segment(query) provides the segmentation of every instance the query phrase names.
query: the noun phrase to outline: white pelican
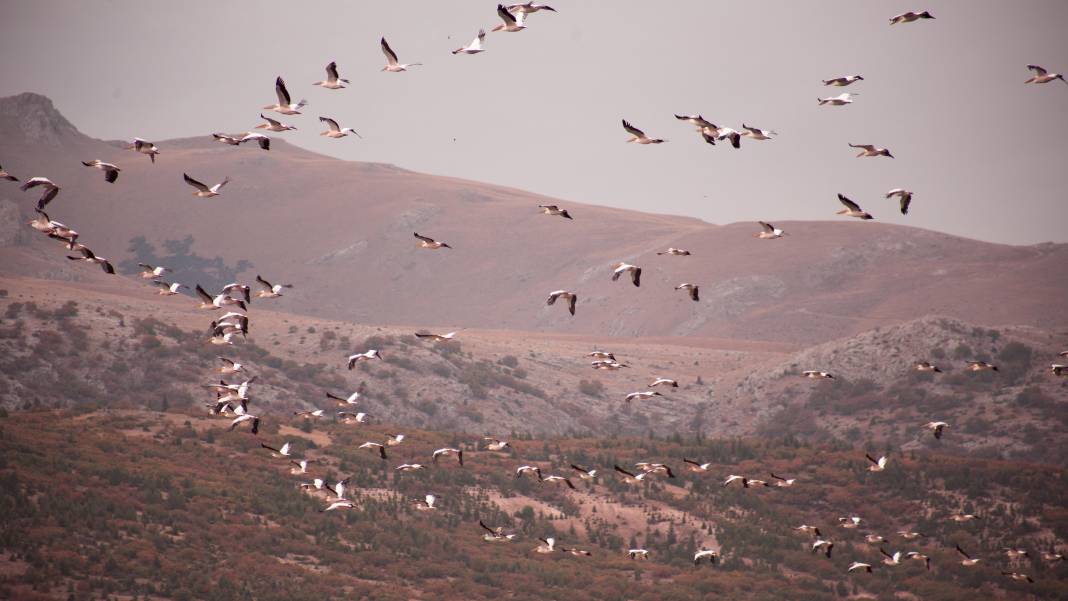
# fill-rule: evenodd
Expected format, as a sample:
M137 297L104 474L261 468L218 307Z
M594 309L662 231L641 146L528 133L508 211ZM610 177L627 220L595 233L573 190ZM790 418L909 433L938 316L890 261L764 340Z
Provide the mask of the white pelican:
M769 472L770 477L776 481L772 486L781 487L791 487L796 483L796 478L791 478L789 479L780 477L774 474Z
M289 93L281 76L277 76L275 86L278 103L273 105L267 105L262 108L265 110L272 110L281 114L288 115L297 115L301 114L300 109L308 103L304 98L298 104L293 104Z
M850 516L848 517L839 517L838 520L841 527L848 529L854 529L858 528L863 519L858 516Z
M927 372L942 373L942 370L933 364L927 361L920 361L913 364L913 369L920 372Z
M1032 577L1023 573L1002 571L1001 574L1006 576L1015 581L1031 583L1035 583Z
M349 477L344 479L340 480L334 485L333 490L336 496L339 500L345 498L344 494L347 486L349 483Z
M19 181L17 177L13 176L10 174L0 166L0 180L11 181Z
M308 483L302 483L298 486L303 490L307 490L312 489L319 491L323 490L326 485L326 481L321 478L314 478L312 482Z
M369 422L370 417L366 412L359 412L355 413L351 412L340 411L336 414L339 420L346 424L350 424L355 423L360 424Z
M976 372L987 371L999 371L997 366L985 361L967 361L968 365L967 370Z
M432 455L432 459L434 463L437 463L439 457L456 456L460 466L463 466L463 452L461 449L449 447L446 447L435 450Z
M632 549L629 549L628 552L630 559L645 560L649 559L649 550L642 548L636 548Z
M632 282L635 287L640 287L640 280L642 269L634 265L628 264L624 262L620 262L613 265L612 281L617 281L622 274L629 272Z
M96 256L89 248L83 246L79 249L82 255L81 257L67 256L68 259L74 261L83 261L94 264L99 265L105 273L113 275L115 274L114 266L105 258Z
M923 561L927 570L930 571L930 557L922 553L914 551L910 551L905 554L905 558L918 561Z
M570 215L566 209L561 209L556 205L538 205L538 207L542 209L542 213L547 215L556 216L560 216L567 219L573 219Z
M311 85L314 85L333 90L346 88L346 86L341 84L346 84L350 83L349 80L340 78L338 72L336 62L332 61L326 67L327 79L322 81L316 82Z
M421 470L426 469L422 464L414 463L405 463L400 465L395 468L396 471L404 472Z
M769 140L773 138L771 136L778 135L777 132L770 130L764 130L759 128L748 126L743 123L742 127L744 131L740 132L741 136L757 140Z
M452 54L476 54L484 51L482 45L484 41L486 34L484 30L480 29L476 37L467 45L456 49L452 51Z
M336 120L326 117L320 116L319 120L327 125L328 130L320 133L320 136L326 136L332 138L341 138L346 136L352 134L359 138L363 139L356 131L349 127L341 128Z
M368 441L363 443L356 448L361 449L368 449L379 454L380 458L384 460L387 459L387 455L386 450L384 445L380 443Z
M378 350L372 349L361 353L348 356L348 369L351 371L358 362L376 359L382 360L382 358Z
M852 99L860 94L846 92L833 97L818 98L818 103L821 107L822 105L840 106L853 103L855 101Z
M542 10L557 12L555 9L548 5L542 4L538 4L532 1L519 4L513 4L506 7L508 11L512 13L529 14L535 13Z
M419 247L422 248L434 249L447 248L451 249L452 247L447 244L419 234L417 233L413 233L414 237L419 240Z
M576 548L567 548L561 547L561 552L565 552L575 556L592 556L592 553L589 551Z
M308 474L307 470L309 462L307 459L303 459L299 461L290 460L290 463L298 467L290 469L291 474L295 475Z
M676 290L686 290L693 301L698 302L699 300L699 286L695 284L689 283L683 283L673 288Z
M853 75L849 76L846 76L834 78L827 80L822 80L823 85L827 86L844 87L856 82L864 80L864 78L860 75Z
M585 480L592 480L596 478L598 470L594 469L590 469L579 466L575 464L570 464L570 467L578 473L580 479Z
M717 551L709 549L703 548L694 553L694 565L698 565L702 559L708 559L710 564L715 565L718 555Z
M213 330L213 334L209 341L212 345L233 345L233 340L235 336L235 332L221 332Z
M838 198L839 200L846 208L835 213L838 214L857 218L863 220L872 220L873 216L862 210L858 204L843 195L839 193Z
M700 132L707 128L717 129L715 125L705 119L700 115L682 115L674 114L675 118L679 120L685 121L695 126L696 130Z
M892 555L888 553L882 548L880 546L880 553L886 557L882 560L883 564L890 566L895 566L900 565L901 561L902 554L899 550Z
M656 391L644 391L640 392L633 392L627 395L623 400L627 402L634 400L647 400L651 399L655 396L663 396L662 394Z
M483 441L487 441L486 449L490 451L501 451L510 446L508 442L503 440L492 437L483 437Z
M355 507L354 503L349 500L340 498L334 502L324 509L320 510L322 512L332 511L340 509L351 509Z
M515 477L519 478L526 474L534 473L540 482L542 479L542 475L539 467L535 466L527 465L523 465L516 469Z
M931 421L924 425L925 428L931 430L933 435L937 439L941 439L944 429L950 425L943 421Z
M885 470L888 460L887 456L880 456L878 460L874 458L869 454L865 453L865 457L873 464L868 467L868 471L873 472L880 472Z
M687 250L671 247L664 251L657 252L657 255L684 256L690 256L691 252Z
M326 393L326 397L337 401L339 406L349 406L356 405L361 394L357 391L346 397L341 397L328 392Z
M818 538L811 543L811 552L816 553L822 548L824 553L827 558L831 558L834 545L833 541Z
M701 463L687 458L683 458L684 463L688 464L690 472L703 473L708 471L712 467L712 463Z
M659 144L664 142L667 140L656 138L657 139L650 138L641 130L633 126L624 119L622 121L623 127L632 137L626 141L627 143L634 142L642 145L651 144Z
M959 544L956 547L956 551L965 558L960 562L962 566L971 567L976 565L982 560L979 558L973 558L961 548Z
M575 309L577 301L577 295L574 293L567 290L558 290L550 293L550 294L545 304L552 306L558 298L563 298L563 300L567 302L569 312L572 316L575 315Z
M955 514L948 518L952 521L959 523L967 522L980 519L978 515L967 513L969 514Z
M260 422L260 417L247 413L242 413L235 418L231 423L229 431L232 431L243 423L250 423L251 425L250 433L257 435Z
M1055 546L1051 545L1048 551L1044 551L1041 556L1043 560L1048 562L1065 561L1065 555L1057 551Z
M628 368L629 365L620 363L615 361L598 360L598 361L591 362L591 367L594 369L614 371L624 368Z
M848 145L853 148L858 148L863 150L855 156L859 157L874 157L883 156L891 158L895 158L893 156L887 148L878 147L868 144L855 144L849 143Z
M670 478L676 478L670 467L665 464L660 463L638 462L634 466L645 473L654 474L663 474Z
M45 177L33 177L23 183L20 187L20 191L26 191L39 186L43 187L43 192L37 203L36 208L38 211L42 211L46 205L50 202L57 196L61 189L49 179Z
M293 415L302 417L306 419L317 418L323 417L325 410L321 409L314 410L308 410L294 411Z
M192 195L202 198L208 198L218 196L222 187L226 185L230 181L228 177L221 182L209 188L208 186L192 178L183 172L183 177L186 183L198 190Z
M762 229L761 231L753 234L753 236L762 239L777 239L786 235L785 231L776 227L769 223L761 221L758 222Z
M235 305L239 307L243 310L247 310L244 302L230 297L224 293L214 296L209 295L199 284L195 286L195 291L201 302L197 308L211 310L220 309L224 306L229 305Z
M265 449L270 450L276 457L283 458L289 457L291 454L291 443L286 441L281 448L275 448L261 442L261 447Z
M513 540L518 535L514 534L505 534L502 526L492 529L485 525L483 521L479 520L480 527L489 533L483 535L483 540L490 541L507 542Z
M614 354L606 351L595 350L591 352L586 354L587 357L591 357L597 359L611 360L614 361L615 359Z
M276 298L282 296L281 291L287 288L292 288L293 284L273 284L258 275L256 277L256 282L264 289L257 292L256 298Z
M292 130L297 130L297 127L282 123L274 119L264 116L261 112L260 117L268 123L260 124L255 126L256 129L264 129L275 132L282 132Z
M794 528L794 530L806 533L811 533L817 538L821 537L820 531L818 527L809 525L802 524L801 526Z
M540 481L547 483L562 483L566 484L569 488L574 489L576 488L571 481L567 478L562 476L554 475L550 475L545 477Z
M142 268L141 278L146 279L157 279L162 276L164 272L172 271L168 268L160 266L154 266L143 263L138 263L138 266Z
M438 509L435 505L437 499L435 495L431 494L427 494L423 499L417 499L413 501L413 503L416 509L424 511L433 510Z
M414 334L417 338L430 340L434 342L445 342L451 340L453 340L458 332L454 331L445 334L441 334L421 332L417 332Z
M243 297L246 303L250 302L250 298L249 294L250 288L246 285L236 283L232 283L222 287L222 293L232 296L231 292L238 291L238 298Z
M912 200L913 192L900 188L896 188L886 192L886 198L888 199L897 196L899 197L901 214L907 215L910 204Z
M1027 550L1019 548L1004 548L1003 550L1005 551L1007 556L1010 560L1014 561L1030 556Z
M180 283L170 283L159 280L155 280L151 283L161 288L160 289L157 294L165 296L170 296L179 294L179 289L188 287Z
M847 572L851 572L859 570L863 570L868 573L872 573L872 565L865 563L855 561L851 563L847 569Z
M82 164L87 167L91 167L99 169L104 172L106 182L113 183L116 181L121 169L114 164L104 162L98 159L95 159L91 161L82 161Z
M215 141L228 145L236 146L241 144L241 138L220 133L213 133L212 136Z
M1068 375L1068 365L1054 363L1050 365L1050 372L1055 376Z
M678 384L676 380L667 378L660 377L656 377L652 383L648 384L650 388L661 385L665 385L674 388L678 388Z
M744 489L745 488L749 488L749 479L743 476L731 474L727 478L723 483L723 486L727 486L736 481L740 481Z
M801 375L806 378L813 379L834 379L834 376L828 372L815 370L809 370L807 371L803 371Z
M903 530L896 533L906 540L913 540L926 536L921 533L913 531Z
M154 164L156 155L160 154L159 149L152 143L139 138L134 138L133 142L126 147L128 149L132 149L139 153L145 154L149 156L152 163Z
M526 28L524 22L526 13L521 11L517 17L510 12L502 5L498 3L497 12L503 23L492 28L493 32L501 31L510 32L519 32Z
M891 25L902 23L910 23L922 19L934 19L930 12L925 10L926 11L918 12L910 11L891 17L890 22Z
M1023 83L1030 84L1044 84L1058 79L1063 82L1068 83L1062 74L1054 73L1048 73L1047 70L1040 66L1036 65L1029 65L1026 67L1034 73L1034 75Z
M721 141L728 138L732 146L736 149L740 148L741 133L729 127L720 127L713 124L709 124L699 130L705 142L714 146L715 141Z
M380 41L381 50L387 59L387 65L381 69L382 71L393 72L401 72L405 71L412 66L420 66L422 63L411 63L409 64L399 63L397 56L383 36Z
M614 470L618 473L622 474L624 481L630 484L636 484L641 483L648 474L644 472L637 475L618 466L619 465L614 465Z
M405 434L387 434L387 438L386 442L387 446L395 446L401 444L405 438Z
M551 537L546 538L542 538L538 539L544 544L538 546L535 550L536 552L544 554L553 553L555 550L555 539Z

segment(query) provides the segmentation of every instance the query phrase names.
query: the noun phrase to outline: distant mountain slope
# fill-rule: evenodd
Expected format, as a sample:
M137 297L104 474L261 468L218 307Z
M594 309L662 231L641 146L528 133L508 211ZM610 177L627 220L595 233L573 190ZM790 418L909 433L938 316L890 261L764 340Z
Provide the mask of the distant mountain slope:
M757 224L711 225L697 220L563 202L508 188L411 172L388 165L339 161L294 147L275 135L271 151L215 144L205 130L203 137L157 142L162 152L154 166L146 157L80 134L42 96L24 94L0 100L0 164L19 176L47 175L64 187L49 212L82 232L83 241L107 257L124 258L131 239L141 235L158 249L167 241L194 237L192 252L236 264L244 258L254 265L240 276L250 280L256 273L298 285L279 305L289 311L366 323L397 323L627 336L705 336L813 344L934 313L984 325L1021 324L1043 326L1067 324L1068 244L1015 247L979 242L918 229L852 221L775 223L790 232L785 239L765 241L750 237ZM14 202L26 217L36 196L0 183L0 216L11 213ZM198 199L182 181L183 171L210 184L231 176L232 181L218 198ZM609 280L612 263L625 260L644 267L641 288ZM580 296L577 316L569 317L562 306L545 307L547 292L562 288L574 289ZM114 186L78 162L94 158L115 162L124 170ZM446 241L455 248L431 251L415 247L414 230ZM572 211L574 221L538 214L537 204L558 203ZM807 199L814 217L832 216L838 203L831 199ZM683 281L701 284L701 303L694 303L672 288ZM668 246L688 248L692 257L656 256ZM4 270L32 275L6 263Z

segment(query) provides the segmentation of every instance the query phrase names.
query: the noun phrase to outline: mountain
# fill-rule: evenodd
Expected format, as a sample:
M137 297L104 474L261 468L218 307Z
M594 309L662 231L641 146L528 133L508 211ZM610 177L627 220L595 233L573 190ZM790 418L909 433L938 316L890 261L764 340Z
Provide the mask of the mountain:
M91 139L78 132L43 96L26 94L0 99L0 156L6 169L21 177L46 175L64 188L48 209L52 217L74 226L99 254L115 259L172 257L188 269L189 284L216 282L232 274L248 281L257 274L297 285L278 305L282 310L324 318L379 324L407 324L450 329L465 327L603 336L713 337L805 345L822 343L934 313L983 326L1018 325L1059 328L1068 322L1063 286L1068 279L1068 245L1007 246L963 239L920 229L850 221L776 223L790 234L781 240L752 239L757 224L714 225L688 218L658 215L560 201L504 187L411 172L390 165L345 162L302 150L275 136L271 151L217 144L209 136L156 142L162 153L155 164L115 143ZM38 276L42 270L63 279L98 279L104 276L62 265L55 247L17 230L16 210L25 221L35 196L4 182L0 190L0 252L7 273ZM209 184L233 178L220 197L199 200L182 181L183 171ZM620 260L643 266L642 287L610 281L611 265ZM561 306L545 307L547 292L564 287L580 295L575 318ZM78 162L95 158L117 163L123 170L115 185ZM436 251L415 248L414 231L446 241L455 248ZM575 220L540 215L536 205L552 203L567 207ZM701 284L701 302L695 304L673 287L685 281ZM810 200L816 216L837 210L835 199ZM669 245L692 250L691 257L656 256Z

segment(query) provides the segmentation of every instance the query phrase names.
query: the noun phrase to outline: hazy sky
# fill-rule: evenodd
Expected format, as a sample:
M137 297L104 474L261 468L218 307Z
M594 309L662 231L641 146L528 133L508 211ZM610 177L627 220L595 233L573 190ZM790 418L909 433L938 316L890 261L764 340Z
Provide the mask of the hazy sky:
M32 90L48 95L73 123L91 137L160 139L247 130L258 123L259 106L274 102L273 78L283 75L294 98L310 100L303 115L283 118L301 129L280 136L301 146L351 160L389 162L409 169L508 185L569 200L697 217L717 224L743 220L835 219L837 192L846 193L882 221L909 224L1002 243L1068 242L1064 173L1068 165L1068 85L1023 86L1029 62L1068 72L1068 1L1043 1L761 1L683 2L550 0L558 12L532 15L526 32L489 34L483 54L453 56L449 52L499 22L493 2L459 0L360 2L14 0L5 2L0 27L0 96ZM672 114L693 112L737 129L743 122L781 133L774 141L710 147ZM867 79L846 89L860 94L853 106L817 107L816 98L843 91L821 86L820 79L859 73ZM402 62L425 62L408 73L383 73L378 37L386 35ZM333 116L365 138L319 139L318 115ZM655 147L627 144L620 118L670 142ZM352 87L336 92L312 86L332 59ZM916 192L912 214L902 217L883 193L897 186ZM886 145L897 158L855 158L848 142ZM890 27L887 18L897 13L928 8L937 19Z

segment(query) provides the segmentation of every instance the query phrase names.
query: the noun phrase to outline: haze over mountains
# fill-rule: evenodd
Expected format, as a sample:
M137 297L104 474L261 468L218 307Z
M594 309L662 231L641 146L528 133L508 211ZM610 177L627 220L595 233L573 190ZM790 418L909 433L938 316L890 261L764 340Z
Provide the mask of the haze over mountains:
M712 225L693 219L664 216L559 201L508 188L410 172L388 165L339 161L286 144L284 135L274 136L271 151L217 144L209 136L156 142L162 152L155 165L115 143L85 137L41 95L25 94L0 99L0 156L6 169L22 178L46 175L65 189L47 209L51 217L74 225L98 254L121 261L137 235L156 247L192 236L191 252L235 265L246 259L252 265L237 275L250 280L257 273L298 287L275 305L279 310L357 322L451 328L466 327L620 336L698 336L811 345L933 313L984 325L1065 326L1068 306L1063 294L1068 278L1068 245L1007 246L969 240L914 228L851 221L773 222L790 234L781 241L752 239L757 224ZM26 221L37 195L6 183L0 190L3 241L22 244L4 270L37 276L43 259L58 277L97 279L99 274L58 264L60 251L22 226L14 235L14 207ZM183 171L208 183L233 178L221 197L196 199L181 179ZM611 263L628 261L644 268L641 288L609 280ZM566 287L579 293L578 314L572 319L563 308L543 305L548 291ZM79 163L97 157L123 168L117 184L106 184L98 172ZM415 247L413 230L448 242L455 250L425 251ZM540 215L536 205L552 202L570 209L575 221ZM700 284L702 302L694 303L672 287L684 281ZM833 215L838 202L828 199L798 199L813 205L813 214ZM865 200L865 207L877 215L897 210L894 201ZM656 256L670 245L692 250L692 257Z

